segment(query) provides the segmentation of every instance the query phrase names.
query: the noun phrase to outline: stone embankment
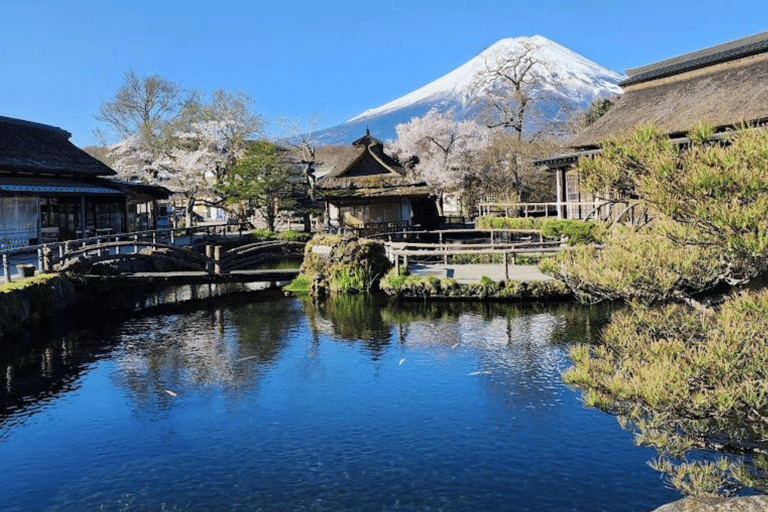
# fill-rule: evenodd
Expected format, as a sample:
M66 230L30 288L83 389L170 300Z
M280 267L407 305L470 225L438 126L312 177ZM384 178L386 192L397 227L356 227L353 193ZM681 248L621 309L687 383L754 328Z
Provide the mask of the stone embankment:
M74 277L64 277L53 274L46 274L16 282L0 293L0 340L45 319L53 318L67 311L87 311L90 315L111 311L131 311L260 290L268 287L270 283L224 283L190 284L149 283L141 285L133 283L117 284L109 279L102 282Z
M78 303L78 295L72 282L56 276L39 276L25 281L19 282L18 286L0 293L0 337L21 327L27 326L44 318L54 316L64 310L76 307Z
M768 496L749 496L747 497L725 498L687 498L665 505L654 510L653 512L763 512L768 510Z

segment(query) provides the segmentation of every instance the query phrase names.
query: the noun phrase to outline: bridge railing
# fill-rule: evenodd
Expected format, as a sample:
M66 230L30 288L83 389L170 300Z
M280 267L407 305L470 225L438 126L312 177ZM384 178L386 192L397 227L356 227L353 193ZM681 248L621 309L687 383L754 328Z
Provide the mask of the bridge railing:
M554 254L564 249L561 241L545 241L539 238L540 241L509 243L472 243L468 244L452 243L424 243L402 242L389 242L385 244L388 256L395 266L396 274L400 275L401 261L406 269L409 263L409 257L422 259L429 258L442 260L443 264L448 264L448 257L455 255L502 255L506 279L509 279L509 264L515 264L517 256L526 254L540 256Z
M70 253L80 248L91 247L99 251L99 245L112 243L116 246L121 246L120 242L131 242L123 245L141 245L147 242L154 244L164 244L174 246L192 246L208 242L212 239L226 236L232 233L237 233L241 236L251 228L249 223L232 224L228 223L217 223L190 227L186 228L151 230L123 233L102 233L94 236L57 242L50 242L21 247L5 248L0 247L0 255L2 259L2 271L5 282L9 282L11 278L11 265L14 261L18 263L20 274L29 271L33 272L35 267L43 272L45 255L50 250L50 258L63 258L65 254ZM101 250L106 250L102 245Z

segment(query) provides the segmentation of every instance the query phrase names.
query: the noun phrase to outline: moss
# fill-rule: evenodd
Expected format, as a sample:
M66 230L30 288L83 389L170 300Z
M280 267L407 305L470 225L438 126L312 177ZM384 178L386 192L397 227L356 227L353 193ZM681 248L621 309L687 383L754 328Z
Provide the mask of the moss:
M56 274L40 274L32 277L21 279L0 285L0 293L6 293L15 290L17 290L44 283L51 280L59 278Z
M312 280L311 293L321 295L326 293L365 292L377 290L381 279L391 267L382 242L341 235L325 235L314 236L307 244L304 260L301 267L301 273Z
M298 295L301 294L307 294L310 292L311 284L311 278L303 274L299 274L288 286L283 287L284 290Z

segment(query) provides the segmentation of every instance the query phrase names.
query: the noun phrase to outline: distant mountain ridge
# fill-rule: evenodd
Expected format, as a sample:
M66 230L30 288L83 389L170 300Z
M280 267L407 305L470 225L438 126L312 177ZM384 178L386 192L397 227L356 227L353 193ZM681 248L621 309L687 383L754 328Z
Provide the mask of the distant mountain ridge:
M372 134L382 140L395 139L395 125L423 115L433 108L444 111L454 108L459 118L471 115L475 98L472 85L477 73L486 66L517 55L529 47L534 48L532 55L541 64L531 68L531 76L535 77L536 86L532 90L533 95L545 101L554 100L567 103L577 109L583 110L594 100L621 94L622 90L617 84L627 77L603 67L576 53L542 36L537 35L530 37L507 38L497 42L460 67L416 90L386 104L367 110L342 124L313 133L312 138L320 145L345 145L360 137L368 127ZM536 130L537 120L531 120L528 132Z

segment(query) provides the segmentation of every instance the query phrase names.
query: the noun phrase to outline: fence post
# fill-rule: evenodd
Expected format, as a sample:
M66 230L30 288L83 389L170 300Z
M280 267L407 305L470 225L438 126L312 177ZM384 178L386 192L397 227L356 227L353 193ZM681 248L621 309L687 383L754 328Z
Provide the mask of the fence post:
M47 273L51 272L52 268L52 252L50 248L46 245L44 245L42 250L43 258L41 269L42 273Z
M221 250L222 246L215 246L214 249L214 273L218 275L219 274L221 274Z
M212 261L213 255L213 246L209 244L205 246L206 266L206 272L212 275L213 271L213 265Z
M139 253L138 244L139 235L137 234L133 236L135 244L134 247L134 253Z
M9 265L9 259L8 254L4 253L2 258L3 272L5 282L7 283L11 282L11 277Z
M505 281L509 281L509 274L508 259L509 253L505 251L503 254L504 265L505 273Z
M170 239L171 245L175 245L175 233L173 229L171 229L170 232Z
M400 257L399 252L395 252L394 254L395 260L395 264L396 276L400 277ZM6 259L8 255L4 255L4 259Z
M43 249L38 247L37 251L38 257L38 269L42 272L44 264Z
M157 233L156 231L152 231L152 241L153 243L157 243Z

